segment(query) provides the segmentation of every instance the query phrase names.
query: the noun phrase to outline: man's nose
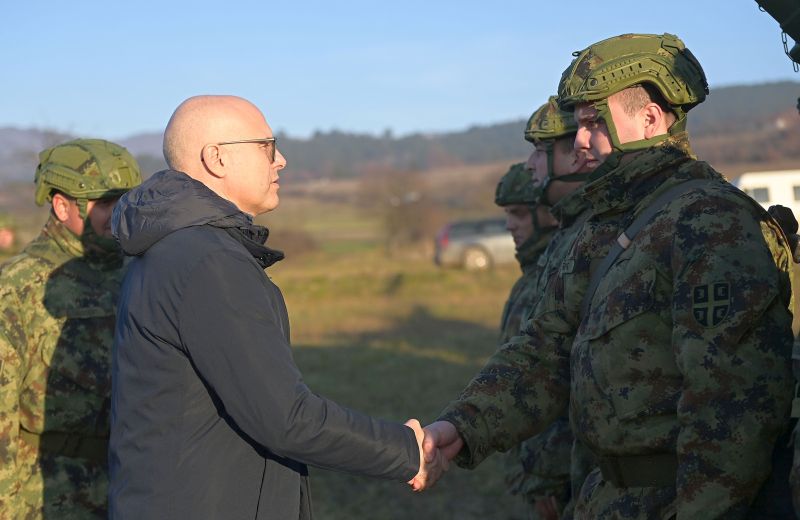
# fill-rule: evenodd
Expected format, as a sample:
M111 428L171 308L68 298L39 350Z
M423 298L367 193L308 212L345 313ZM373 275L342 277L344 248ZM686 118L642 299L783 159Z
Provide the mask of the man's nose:
M275 161L274 162L274 167L279 170L285 168L288 164L286 159L279 149L276 149Z
M575 150L589 149L590 132L585 128L579 127L576 134L573 146Z
M525 164L525 169L529 171L532 175L534 174L536 170L535 166L536 158L536 150L529 155L529 156Z

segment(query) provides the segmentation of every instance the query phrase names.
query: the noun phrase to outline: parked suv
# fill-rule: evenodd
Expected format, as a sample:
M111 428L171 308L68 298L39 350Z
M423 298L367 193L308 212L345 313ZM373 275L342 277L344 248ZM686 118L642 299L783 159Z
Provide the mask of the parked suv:
M488 219L451 222L442 228L437 235L435 241L435 259L436 265L462 267L468 270L485 270L497 265L515 261L515 245L510 234L505 228L505 219L501 217Z

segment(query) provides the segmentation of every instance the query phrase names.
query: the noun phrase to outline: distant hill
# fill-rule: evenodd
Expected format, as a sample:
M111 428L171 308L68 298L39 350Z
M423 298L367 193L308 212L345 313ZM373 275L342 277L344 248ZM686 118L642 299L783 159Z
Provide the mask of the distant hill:
M438 134L415 134L404 136L355 134L341 131L319 132L308 139L295 139L285 135L278 135L280 147L289 160L290 166L284 181L289 183L314 178L354 178L373 171L424 171L432 168L519 160L527 156L531 146L522 139L526 119L474 127L463 131ZM760 163L800 160L800 119L795 106L800 95L800 82L780 82L768 84L714 88L706 102L691 111L689 127L695 150L702 158L714 164ZM0 182L32 180L38 150L71 137L64 134L34 129L0 128ZM164 167L161 151L161 133L149 133L132 136L121 141L140 161L143 170L149 174Z

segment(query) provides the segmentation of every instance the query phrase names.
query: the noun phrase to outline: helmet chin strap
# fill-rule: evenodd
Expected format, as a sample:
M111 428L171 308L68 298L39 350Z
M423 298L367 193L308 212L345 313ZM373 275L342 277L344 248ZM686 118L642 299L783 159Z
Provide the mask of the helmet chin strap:
M593 106L597 111L598 117L604 121L607 127L613 151L600 167L592 174L591 178L596 179L601 174L611 170L603 167L611 158L611 164L617 164L619 157L623 154L650 148L664 141L673 135L685 131L686 125L686 113L679 107L672 107L678 117L674 123L670 126L667 133L658 135L651 138L638 140L625 143L621 143L618 134L608 103L608 98L593 102Z
M544 226L540 223L537 210L537 207L542 206L549 208L551 207L545 203L544 204L528 205L533 225L533 233L523 245L536 242L545 234L550 231L557 229L557 225Z
M554 148L555 140L543 140L541 144L544 144L547 157L547 174L544 178L540 186L537 200L539 204L552 207L547 195L548 190L553 182L585 182L589 177L591 173L572 173L553 177L552 173L554 170Z
M79 216L84 220L84 222L88 223L88 200L85 198L78 198L74 200L76 200L76 204L78 208L79 212Z

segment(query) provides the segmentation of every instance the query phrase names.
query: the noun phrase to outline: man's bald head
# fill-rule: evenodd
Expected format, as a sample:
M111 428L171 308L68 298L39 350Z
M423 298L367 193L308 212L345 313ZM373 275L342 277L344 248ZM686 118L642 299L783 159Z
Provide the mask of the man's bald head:
M265 140L272 137L272 131L258 108L247 100L233 96L198 96L187 99L175 110L165 130L163 146L164 156L170 168L184 173L201 182L221 197L234 203L242 211L254 216L275 209L278 205L279 173L286 165L286 159L277 148L277 142Z
M171 169L182 171L198 179L204 170L201 158L201 151L206 144L235 140L265 138L263 129L266 125L265 119L257 107L243 98L232 96L205 95L190 98L180 104L171 117L164 134L163 151L166 162Z

